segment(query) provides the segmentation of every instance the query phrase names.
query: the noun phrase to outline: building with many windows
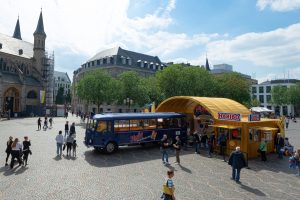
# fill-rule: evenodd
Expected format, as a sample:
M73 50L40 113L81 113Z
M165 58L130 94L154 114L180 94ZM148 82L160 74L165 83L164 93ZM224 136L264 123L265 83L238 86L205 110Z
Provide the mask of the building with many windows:
M97 106L93 105L88 105L78 98L75 90L77 82L83 77L85 73L97 69L104 69L108 71L111 75L115 77L122 73L126 71L135 71L142 76L149 76L155 74L157 71L162 70L167 66L159 60L158 56L152 56L123 49L119 47L109 49L105 50L98 53L86 62L82 64L80 68L74 71L73 76L73 82L74 86L72 92L72 108L75 113L79 111L84 112L96 111ZM126 105L110 105L104 104L100 106L100 112L122 112L126 110L130 112L136 112L140 108L132 106L129 111Z
M289 88L290 87L295 84L300 82L300 80L292 79L280 79L276 80L266 81L259 84L253 84L251 89L252 99L256 99L260 102L261 106L261 107L265 107L269 109L274 110L277 115L290 115L290 114L294 115L295 113L294 106L290 104L291 105L276 105L272 104L272 96L271 91L274 86L281 86Z
M67 94L71 92L71 81L67 73L68 72L62 72L54 71L54 98L56 98L57 93L60 87L64 89L64 95L66 96Z
M53 102L53 80L54 60L54 56L48 56L45 47L46 34L44 30L43 17L41 11L36 29L33 34L34 42L32 43L22 40L19 18L17 21L13 35L14 36L10 36L0 33L0 109L1 113L9 114L12 116L35 114L41 114L46 106L52 106Z

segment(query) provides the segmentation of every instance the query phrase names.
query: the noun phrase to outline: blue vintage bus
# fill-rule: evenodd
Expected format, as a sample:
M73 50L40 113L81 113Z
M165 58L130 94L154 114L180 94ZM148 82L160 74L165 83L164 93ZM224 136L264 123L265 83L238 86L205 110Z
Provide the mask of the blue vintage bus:
M185 116L184 114L169 112L162 112L158 113L116 113L96 114L87 122L84 142L86 146L93 147L98 150L104 150L109 153L111 153L117 150L119 146L132 145L159 142L162 138L163 134L167 134L169 139L174 139L176 135L179 135L182 141L186 141L187 131Z

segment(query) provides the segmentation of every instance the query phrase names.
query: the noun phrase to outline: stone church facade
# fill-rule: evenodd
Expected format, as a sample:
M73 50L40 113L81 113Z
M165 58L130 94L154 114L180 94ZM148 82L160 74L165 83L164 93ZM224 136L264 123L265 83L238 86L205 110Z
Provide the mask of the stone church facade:
M41 11L35 32L33 33L34 39L34 44L22 40L19 18L17 21L14 32L12 37L4 34L0 33L0 113L4 115L10 114L10 116L14 116L39 115L44 114L43 111L46 106L52 106L53 102L53 79L54 61L53 57L47 55L45 48L46 33L45 33L44 29L42 12ZM44 100L42 100L42 96L44 96Z

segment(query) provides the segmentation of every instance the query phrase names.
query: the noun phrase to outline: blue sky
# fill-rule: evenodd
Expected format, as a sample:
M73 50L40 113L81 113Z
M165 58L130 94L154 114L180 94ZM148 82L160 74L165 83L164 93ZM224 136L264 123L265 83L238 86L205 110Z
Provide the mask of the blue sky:
M162 61L187 62L197 65L204 64L206 52L211 65L223 63L233 64L234 70L253 76L260 81L271 79L287 77L300 79L300 0L130 0L91 0L87 1L75 0L71 3L66 0L31 0L27 1L17 0L2 0L1 5L3 12L0 22L0 32L8 35L12 34L18 14L20 15L20 21L23 40L33 42L32 34L37 24L40 7L43 6L44 23L47 39L46 44L49 50L55 52L56 70L65 71L72 77L72 72L88 59L101 50L119 45L126 49L158 56Z

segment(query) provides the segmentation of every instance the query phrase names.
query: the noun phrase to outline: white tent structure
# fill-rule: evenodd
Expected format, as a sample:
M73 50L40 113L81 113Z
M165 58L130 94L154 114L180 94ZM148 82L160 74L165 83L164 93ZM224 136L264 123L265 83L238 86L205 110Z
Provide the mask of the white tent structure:
M271 110L267 108L263 107L253 107L249 110L252 112L263 113L273 113L274 111L275 110Z

